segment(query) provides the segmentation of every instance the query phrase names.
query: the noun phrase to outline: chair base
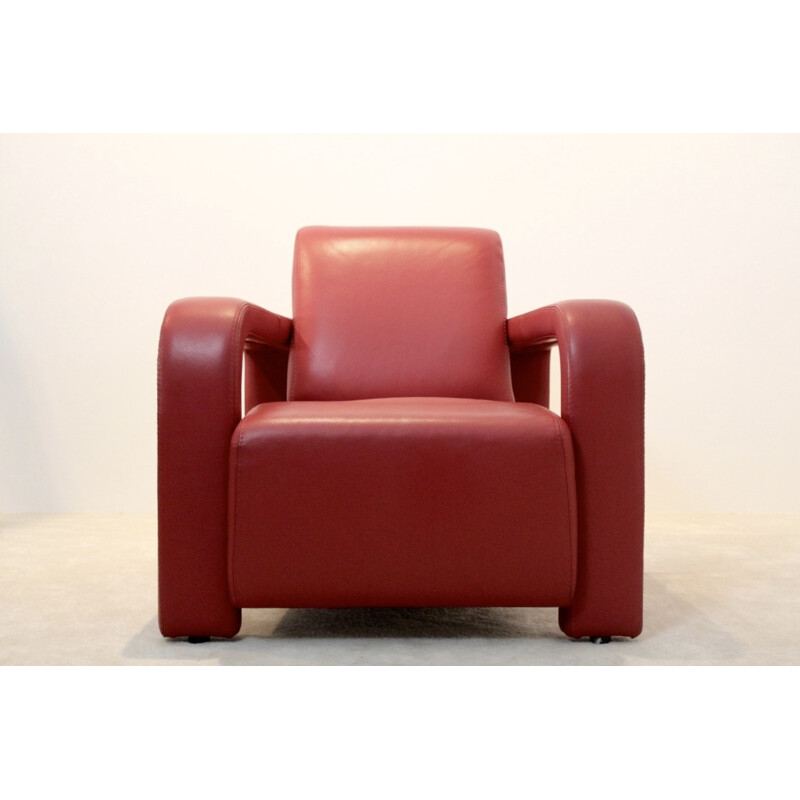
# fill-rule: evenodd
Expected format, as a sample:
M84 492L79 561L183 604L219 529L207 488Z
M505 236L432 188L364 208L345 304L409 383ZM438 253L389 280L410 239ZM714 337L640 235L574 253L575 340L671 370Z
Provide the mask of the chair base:
M211 636L188 636L188 643L195 644L206 643L210 642Z
M605 644L611 641L611 636L590 636L589 638L592 643L597 644Z

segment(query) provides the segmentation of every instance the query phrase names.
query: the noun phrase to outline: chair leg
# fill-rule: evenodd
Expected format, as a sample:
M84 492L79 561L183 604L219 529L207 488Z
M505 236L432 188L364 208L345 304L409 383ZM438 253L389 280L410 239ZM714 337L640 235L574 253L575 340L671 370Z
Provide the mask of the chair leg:
M210 636L188 636L188 643L194 644L205 643L210 642Z
M590 636L590 641L595 644L605 644L611 641L611 636Z

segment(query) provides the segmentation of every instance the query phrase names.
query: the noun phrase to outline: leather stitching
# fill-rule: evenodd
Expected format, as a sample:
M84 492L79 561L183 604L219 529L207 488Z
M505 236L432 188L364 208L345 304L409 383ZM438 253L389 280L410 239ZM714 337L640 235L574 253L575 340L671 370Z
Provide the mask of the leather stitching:
M553 421L556 427L562 451L562 466L566 491L568 514L567 512L568 528L571 528L571 493L569 489L569 478L566 467L566 446L562 430L557 418L553 417ZM575 569L573 566L575 563L573 549L573 539L571 529L568 536L570 552L569 571L570 599L574 598L575 586ZM575 508L576 517L577 522L577 508Z
M240 477L241 473L240 468L241 462L240 451L243 450L243 441L244 426L241 425L237 439L236 446L234 450L235 456L235 468L231 467L235 476L231 492L232 497L228 499L232 506L232 520L229 533L230 541L229 567L230 573L230 586L232 597L232 603L239 606L238 597L238 592L236 584L235 555L236 551L235 546L235 534L237 526L239 497L241 493L238 489L240 482Z
M244 338L242 334L246 313L251 307L249 303L244 303L239 306L231 331L230 349L231 353L229 365L230 369L231 397L231 409L234 420L241 419L241 395L237 405L237 392L241 394L241 377L242 352L244 345ZM233 578L232 554L233 550L233 531L229 530L230 548L228 557L230 570ZM238 495L234 488L234 498L228 502L233 504L234 518L233 528L235 531L236 506ZM238 605L236 594L235 584L231 580L232 604ZM237 446L236 461L236 485L239 476L238 467L240 461ZM229 474L231 469L230 455L227 460ZM226 513L226 527L230 527L228 523L228 518Z
M561 371L561 417L563 421L570 416L570 405L572 397L572 379L570 339L570 333L564 312L558 305L547 306L547 310L554 314L557 319L552 326L559 350L559 359ZM575 502L576 536L579 536L581 523L578 499L576 495ZM575 575L570 578L575 581L572 590L573 603L577 586L577 572L578 566L576 560ZM573 460L577 457L573 442ZM578 541L578 550L580 553L580 542ZM570 538L570 546L573 539Z

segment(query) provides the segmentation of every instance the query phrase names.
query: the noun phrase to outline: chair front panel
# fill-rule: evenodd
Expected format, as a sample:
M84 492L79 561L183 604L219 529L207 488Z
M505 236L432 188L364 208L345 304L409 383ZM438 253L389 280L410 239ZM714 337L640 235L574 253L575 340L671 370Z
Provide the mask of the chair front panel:
M441 606L566 606L572 602L576 575L577 531L573 449L570 434L562 419L538 405L455 398L417 397L343 401L264 403L246 415L234 434L229 472L229 576L232 602L245 607Z

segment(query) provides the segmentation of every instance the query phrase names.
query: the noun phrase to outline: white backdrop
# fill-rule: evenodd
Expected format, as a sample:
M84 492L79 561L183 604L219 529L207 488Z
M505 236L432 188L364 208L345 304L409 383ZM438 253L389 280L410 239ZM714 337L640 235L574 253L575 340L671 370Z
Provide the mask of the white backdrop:
M800 332L800 135L310 135L4 135L0 143L0 511L154 511L156 474L155 371L159 324L168 302L187 295L235 295L290 316L291 251L295 229L308 224L473 225L497 229L505 244L510 314L571 297L603 297L624 300L636 310L643 328L647 362L647 511L800 513L799 351Z

